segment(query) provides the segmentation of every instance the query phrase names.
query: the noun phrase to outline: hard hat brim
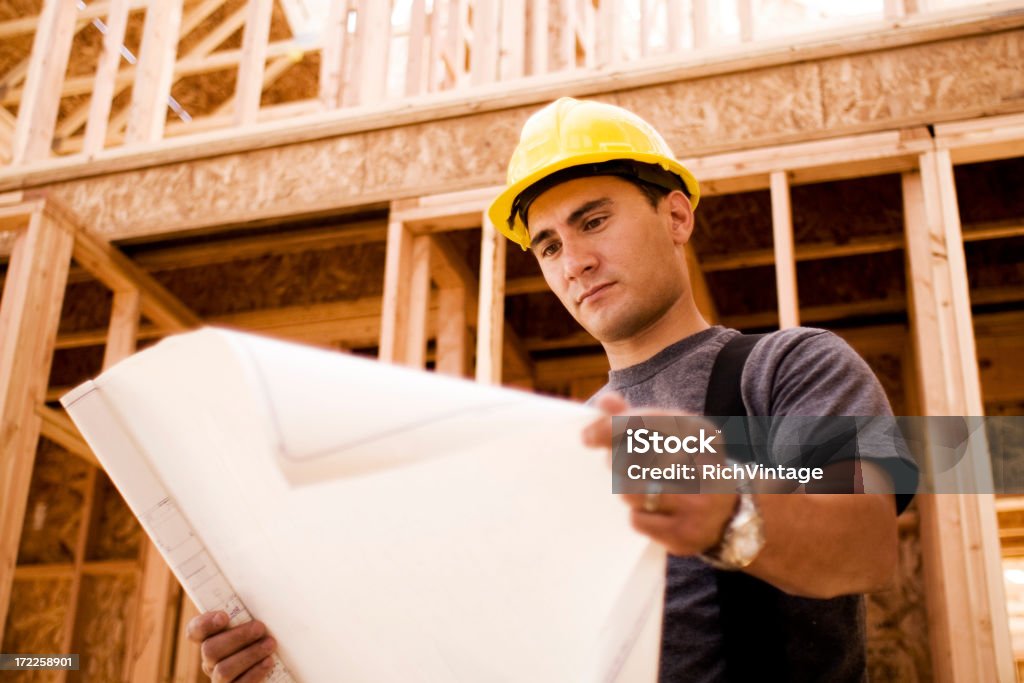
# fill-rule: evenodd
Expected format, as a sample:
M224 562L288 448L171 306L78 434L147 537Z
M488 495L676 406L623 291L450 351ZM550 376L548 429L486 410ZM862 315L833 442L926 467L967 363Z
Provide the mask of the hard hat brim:
M487 210L487 215L496 229L509 239L517 243L525 250L529 249L530 240L527 228L517 215L511 228L508 222L514 202L518 195L534 184L554 173L573 166L617 160L631 160L656 165L680 177L688 190L692 207L696 209L700 194L699 185L695 177L680 163L657 154L646 154L642 153L624 154L620 151L607 151L573 156L545 166L526 176L516 183L505 188L495 199Z

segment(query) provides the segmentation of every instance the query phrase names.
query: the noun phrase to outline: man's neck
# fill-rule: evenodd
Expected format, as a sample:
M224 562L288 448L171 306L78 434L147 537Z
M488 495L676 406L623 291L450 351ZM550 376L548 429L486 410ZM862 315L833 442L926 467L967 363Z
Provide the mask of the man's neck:
M658 320L628 339L603 344L612 370L618 370L646 361L668 346L685 338L709 328L709 324L702 316L691 298L684 296Z

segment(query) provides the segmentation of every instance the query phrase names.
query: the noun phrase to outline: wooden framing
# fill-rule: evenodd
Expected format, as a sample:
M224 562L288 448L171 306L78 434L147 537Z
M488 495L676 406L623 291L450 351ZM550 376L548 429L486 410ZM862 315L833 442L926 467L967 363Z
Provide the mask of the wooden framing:
M775 249L688 261L698 304L709 320L718 317L703 273L758 264L777 264L780 312L721 321L740 326L790 325L858 314L911 310L913 349L900 351L918 367L905 376L921 385L907 403L928 414L979 414L982 404L962 247L964 241L1022 234L1020 224L968 230L958 223L952 164L1024 155L1024 114L1012 114L935 124L932 135L920 127L929 119L901 119L893 130L843 129L832 139L764 144L687 160L709 195L768 188L772 198ZM453 175L421 186L371 188L351 202L393 201L389 225L376 222L351 240L389 239L385 294L351 302L226 316L224 322L322 343L336 343L340 335L363 347L380 342L381 356L422 368L432 358L426 340L436 335L435 368L464 377L471 371L476 328L476 374L482 381L565 381L578 396L607 369L603 356L533 363L530 352L593 345L586 335L557 340L515 339L503 316L504 296L544 290L538 277L504 281L505 241L485 224L479 280L444 247L446 230L477 228L493 187L465 191L466 177ZM387 126L424 125L439 117L459 117L534 104L571 85L571 94L609 94L626 98L632 87L791 63L767 50L749 54L730 65L667 61L649 71L572 80L547 77L525 89L467 97L464 93L417 108L378 104L351 115L336 112L307 120L309 131L292 121L233 134L217 133L178 146L164 142L134 151L104 151L93 166L51 160L0 175L0 189L45 184L133 168L148 169L181 161L377 130L387 116ZM937 680L1008 680L1009 651L1003 626L995 527L989 498L938 496L918 500ZM125 329L143 313L157 324L137 326L132 339L147 339L199 323L141 269L182 257L198 264L268 252L278 244L301 248L332 243L327 229L282 237L248 239L235 250L218 254L219 245L192 246L131 262L105 240L74 225L56 207L46 209L44 224L75 236L74 255L118 294L112 328ZM890 236L841 244L793 245L789 185L892 172L903 173L907 242ZM910 281L908 296L842 306L797 308L796 261L897 250L906 248ZM435 0L431 24L430 54L453 34L444 58L453 85L464 77L468 39L471 81L484 85L472 66L483 63L480 26L499 21L502 48L495 65L499 77L506 78L506 34L507 2L497 20L474 11L472 28L466 24L466 2ZM963 21L927 27L911 16L906 32L861 40L854 49L822 43L797 54L843 58L850 50L886 49L912 31L921 45L963 31ZM161 619L139 614L131 626L129 677L144 681L157 660L152 643L164 642ZM87 449L62 414L36 404L30 413L14 405L47 436L88 461ZM173 74L259 61L244 49L173 64L168 40L156 42ZM19 576L135 571L139 563L76 565L23 568ZM530 65L547 64L547 0L532 3L531 27L542 18L544 35L529 42ZM12 327L9 302L26 252L22 240L12 257L0 326L4 345ZM340 107L345 83L343 50L353 42L344 27L347 5L339 14L334 108ZM142 588L150 615L175 596L148 570ZM100 330L48 338L62 347L102 343L107 333ZM693 0L694 45L707 44L707 2ZM601 47L601 66L621 64L617 29ZM176 668L183 680L195 680L195 648L184 652ZM14 401L9 374L22 371L0 364L0 401ZM614 2L601 2L597 18L601 30L615 29ZM1019 26L1019 19L1008 16L976 23L993 33ZM94 91L117 91L126 80L123 72L97 79ZM110 334L107 350L113 358L127 352L128 335ZM55 284L30 285L44 294L45 314L54 316ZM102 138L116 139L119 121L110 121L111 137L95 132L86 149L99 153ZM4 501L14 479L7 480L8 451L0 444ZM214 225L187 224L169 216L167 234ZM273 220L281 214L261 207L245 220ZM0 114L0 155L6 129L13 144L16 131ZM59 272L58 257L36 253L37 262ZM23 107L38 89L39 76L21 91ZM33 322L32 339L46 341L49 327ZM997 300L999 294L975 289L974 303ZM1007 379L992 395L1015 397L1016 390ZM249 126L268 119L258 109L258 93ZM446 5L451 18L446 39L440 31ZM581 45L578 25L573 30L572 60ZM267 54L281 56L287 44L266 45ZM3 507L0 529L7 530L11 509ZM150 124L164 106L154 96ZM436 73L418 93L436 90ZM0 581L0 617L8 602ZM103 3L110 11L137 3ZM215 31L227 34L237 14ZM161 234L148 228L126 238ZM493 172L472 182L495 182ZM0 541L6 559L11 540ZM582 19L579 2L571 10Z
M70 261L73 237L39 202L8 210L8 215L17 216L19 211L26 224L18 230L0 305L0 530L0 625L1 641L9 604L19 543L41 420L37 409L43 402Z
M237 85L234 101L234 115L236 125L248 125L256 122L261 97L264 86L264 74L273 0L248 0L246 8L246 17L241 59L239 66Z
M108 126L108 122L115 91L115 81L122 56L121 52L128 20L130 0L112 0L107 22L107 32L104 37L103 48L97 67L93 89L87 116L87 121L83 149L86 154L93 154L104 147Z
M40 18L27 71L26 83L13 136L10 155L14 164L37 160L48 157L59 104L60 83L63 79L70 53L75 26L76 8L73 3L62 0L45 0Z
M127 144L154 142L162 138L166 119L167 103L173 78L182 9L182 0L167 0L150 4L147 10L141 48L136 69L131 102L127 123L126 140Z
M925 415L979 415L983 413L959 217L950 154L944 151L922 153L919 172L904 173L903 182L912 324L920 406ZM937 681L984 680L1015 681L992 495L950 494L919 496L922 551L928 560L924 566L934 669Z
M799 305L796 278L792 216L788 178L785 171L773 171L770 176L770 189L771 197L775 272L780 328L787 328L799 325Z

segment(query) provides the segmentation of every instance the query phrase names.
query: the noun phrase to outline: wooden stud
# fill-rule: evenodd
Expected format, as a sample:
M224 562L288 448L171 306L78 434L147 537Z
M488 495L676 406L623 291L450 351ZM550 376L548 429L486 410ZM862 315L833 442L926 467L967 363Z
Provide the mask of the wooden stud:
M40 435L59 445L70 453L80 458L92 466L97 467L99 463L95 456L66 412L53 409L41 404L37 409L41 419ZM45 400L50 400L48 395Z
M667 20L667 47L670 52L677 52L681 50L685 42L684 37L683 7L682 3L669 0L666 4ZM698 0L690 0L695 3Z
M737 0L737 6L740 30L740 40L745 43L750 42L754 40L756 31L755 26L755 16L753 10L753 0Z
M467 290L462 287L448 287L439 290L439 318L436 343L437 353L435 368L437 372L459 377L467 376L469 368L469 331L467 313Z
M431 239L429 235L417 235L412 239L411 252L410 282L408 288L408 300L404 304L408 311L406 318L407 328L399 332L405 337L405 350L403 364L419 369L425 368L427 335L427 321L431 289L430 267Z
M70 260L73 237L43 209L31 212L27 227L18 232L6 275L0 310L0 642L2 642L22 526L41 421L37 409L44 399Z
M75 28L76 5L68 0L45 0L35 36L27 72L25 89L18 111L18 116L11 147L12 164L16 165L49 157L60 99L61 85L66 70Z
M530 64L529 74L534 75L549 73L548 47L549 15L550 11L549 0L531 0L530 9L530 42L529 46Z
M502 380L502 357L504 322L504 289L507 240L494 227L485 213L482 219L481 254L477 332L476 371L476 381L492 384L500 384Z
M103 149L106 138L109 117L115 92L115 81L122 57L121 50L123 46L130 5L130 0L112 0L107 21L107 31L104 37L102 52L97 66L91 99L87 115L87 122L82 151L91 155Z
M385 268L381 315L379 353L379 359L385 362L400 363L406 356L405 338L402 332L408 328L408 294L412 268L412 249L413 235L399 219L389 221L386 247Z
M691 0L692 4L692 19L693 45L696 50L707 46L710 41L710 18L708 4L708 0Z
M500 14L495 0L476 0L473 6L473 31L471 61L470 80L471 85L478 86L495 81L497 77L498 61L500 44L499 29Z
M448 66L448 75L445 81L446 88L457 88L463 83L465 74L466 54L465 24L468 11L468 5L467 0L448 0L447 5L446 31L447 37L444 53Z
M891 20L899 19L904 16L905 12L903 0L884 0L884 15L886 19Z
M16 119L6 108L0 107L0 164L6 163L10 163L13 148L14 134L16 126Z
M771 174L771 196L776 279L780 329L799 326L799 310L794 251L794 243L789 186L786 171L776 171Z
M918 396L923 413L930 415L980 415L980 384L974 350L970 305L966 300L967 278L951 162L947 151L922 153L919 172L905 173L903 179L911 324L917 368ZM1007 619L993 499L990 494L919 495L922 551L933 664L937 682L967 680L1011 681L1015 679Z
M325 108L331 110L341 106L345 69L344 56L349 37L348 26L349 4L348 0L339 0L330 3L328 18L325 24L321 57L319 81L319 98Z
M559 4L560 24L557 28L558 32L558 40L557 44L559 68L563 70L576 70L576 31L577 21L575 0L558 0Z
M499 72L499 80L508 80L522 77L525 73L525 36L526 32L525 19L525 2L512 2L507 0L501 4L501 13Z
M123 108L122 113L114 119L107 120L110 112L110 106L103 116L92 116L92 99L89 104L83 105L69 112L57 126L57 137L62 140L70 137L91 119L101 121L105 137L108 131L123 130L130 107ZM227 0L205 0L200 4L194 7L185 15L181 22L180 37L186 36ZM115 68L110 99L112 100L131 84L134 67L128 67L124 69ZM146 3L139 0L129 0L129 10L145 7ZM65 79L61 93L66 94L75 79ZM108 35L104 40L105 51L108 38L115 30L116 26L108 25ZM93 87L94 92L98 87L100 71L98 67ZM194 54L201 45L197 44L189 51L189 55ZM116 45L119 60L122 43ZM111 6L111 16L107 22L113 23L113 6ZM80 18L85 12L79 12ZM94 151L103 148L101 145ZM205 39L199 43L207 43ZM92 3L89 8L98 3ZM218 42L223 42L225 36ZM241 11L238 16L243 16Z
M429 41L428 62L426 71L428 80L426 87L428 92L435 92L441 89L445 74L443 56L445 47L443 0L434 0L429 19Z
M356 49L359 56L359 68L356 82L359 94L359 104L373 104L385 99L388 76L389 47L391 40L391 3L377 0L359 0L358 7Z
M425 0L412 0L410 12L410 25L407 40L407 62L405 80L405 95L410 96L418 95L428 90L427 73L430 63L425 54L430 36L427 32L427 21Z
M167 331L182 331L199 326L201 320L151 276L135 264L117 248L74 224L65 214L61 219L75 233L74 258L78 263L111 289L117 291L138 289L141 295L141 307L144 315Z
M273 0L248 0L246 8L246 19L234 103L234 123L239 126L256 123L264 82L267 49L273 4Z
M182 0L164 0L149 4L146 12L141 49L136 70L127 124L126 144L153 142L162 139L166 119L167 105L173 77L182 10Z
M184 625L200 613L198 609L188 596L183 591L180 596L180 627L175 653L174 673L172 683L199 683L209 680L202 671L200 645L189 639L185 633Z
M641 14L639 25L639 38L640 56L645 57L652 55L652 30L656 20L657 0L641 0L639 8Z
M702 267L692 243L688 243L685 248L688 273L694 300L699 311L706 321L712 324L718 324L719 317L713 296L708 285Z

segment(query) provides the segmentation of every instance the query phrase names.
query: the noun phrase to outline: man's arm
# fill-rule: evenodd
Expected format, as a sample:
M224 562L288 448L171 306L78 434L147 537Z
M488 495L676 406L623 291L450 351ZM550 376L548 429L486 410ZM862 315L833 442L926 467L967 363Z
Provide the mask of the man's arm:
M754 494L764 522L765 545L758 557L744 570L790 594L806 597L825 598L880 589L888 585L894 573L897 555L897 526L895 500L891 493L862 494ZM700 554L717 545L737 505L737 494L661 494L656 512L645 511L645 494L622 494L623 499L631 509L631 522L637 530L663 545L671 554L683 556ZM611 418L600 418L583 433L586 445L606 448L612 439ZM870 462L862 462L864 491L889 491L888 477L880 466ZM629 405L617 394L605 394L595 404L609 415L629 413Z

